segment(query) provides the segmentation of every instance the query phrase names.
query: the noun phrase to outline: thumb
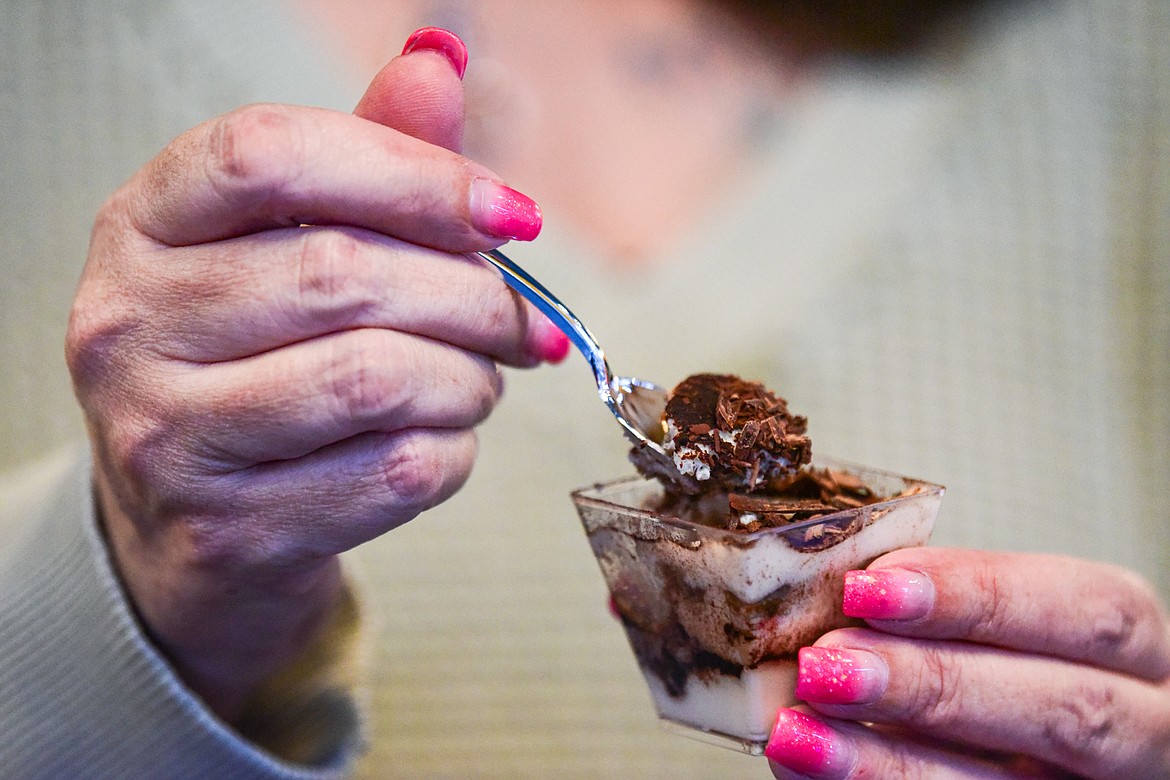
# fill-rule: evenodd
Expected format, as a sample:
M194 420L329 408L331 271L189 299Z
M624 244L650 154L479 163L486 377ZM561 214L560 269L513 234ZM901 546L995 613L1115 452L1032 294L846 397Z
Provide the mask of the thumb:
M401 55L391 60L374 78L356 107L354 115L389 127L416 138L457 152L461 150L464 119L464 98L461 80L467 64L467 50L461 39L453 33L435 26L416 30L408 39Z

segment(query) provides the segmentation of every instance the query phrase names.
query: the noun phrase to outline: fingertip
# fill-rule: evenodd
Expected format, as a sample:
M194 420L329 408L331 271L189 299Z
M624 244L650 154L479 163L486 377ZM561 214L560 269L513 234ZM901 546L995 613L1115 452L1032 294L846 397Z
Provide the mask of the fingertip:
M767 758L768 765L773 777L777 780L808 780L809 776L804 774L792 771L773 759Z
M355 108L356 115L432 144L457 152L461 150L464 125L464 92L460 77L466 62L465 50L457 38L445 35L416 33L407 41L403 56L393 58L375 75ZM433 51L442 57L410 55L418 51Z
M541 356L544 361L553 364L559 364L566 358L569 353L571 346L569 337L547 319L542 336Z
M889 671L884 659L875 653L853 648L813 646L801 648L798 653L798 670L795 694L798 699L809 703L830 704L867 704L878 700L887 687Z
M541 363L558 364L564 360L570 350L571 344L567 336L542 313L533 309L528 313L530 317L525 346L526 360L523 365L533 367Z
M843 613L849 617L878 620L914 620L922 618L929 614L934 604L935 589L929 577L922 573L906 569L895 568L875 569L848 571L845 576L842 603Z
M458 77L462 79L466 71L468 59L468 52L465 44L456 34L445 29L437 27L425 27L417 30L409 36L402 50L402 55L406 55L416 51L432 51L441 54L450 62Z
M848 777L857 761L856 750L848 739L820 720L794 709L784 708L777 713L777 718L764 752L776 777L791 777L793 772L802 777L831 779ZM778 772L779 768L788 772Z

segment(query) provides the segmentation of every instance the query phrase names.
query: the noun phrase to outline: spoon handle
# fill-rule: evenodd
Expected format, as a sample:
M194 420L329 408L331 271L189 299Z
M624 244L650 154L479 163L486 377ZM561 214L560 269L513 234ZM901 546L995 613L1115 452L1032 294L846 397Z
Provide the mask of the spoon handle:
M481 258L500 271L507 284L532 303L556 325L584 355L593 370L599 396L620 424L630 439L641 448L663 459L668 467L674 462L663 451L659 442L661 437L647 434L655 428L665 403L665 392L656 385L633 377L613 376L599 343L580 320L555 296L523 269L497 250L475 253Z
M596 339L566 305L523 269L498 250L489 250L475 253L501 272L506 283L541 310L570 340L585 357L592 367L599 387L608 391L611 374L603 351Z

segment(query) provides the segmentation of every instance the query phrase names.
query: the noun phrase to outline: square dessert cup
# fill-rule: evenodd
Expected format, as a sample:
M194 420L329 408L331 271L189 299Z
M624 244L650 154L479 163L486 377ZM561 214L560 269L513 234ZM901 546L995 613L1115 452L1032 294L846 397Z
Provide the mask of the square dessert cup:
M572 497L660 717L688 734L761 756L778 708L795 703L796 652L830 629L857 624L840 613L844 574L894 549L923 545L928 541L944 490L941 485L819 457L812 466L833 468L857 477L881 500L862 507L838 511L781 527L741 533L712 527L656 511L665 494L659 482L635 476L574 491Z

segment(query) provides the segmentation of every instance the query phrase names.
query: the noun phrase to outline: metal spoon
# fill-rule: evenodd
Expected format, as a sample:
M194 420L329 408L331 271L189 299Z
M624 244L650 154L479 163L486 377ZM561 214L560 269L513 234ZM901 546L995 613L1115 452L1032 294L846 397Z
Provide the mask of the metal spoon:
M641 379L613 374L598 342L576 316L557 297L497 249L475 253L501 272L506 283L541 310L570 340L582 353L592 368L600 397L620 424L628 438L637 446L644 448L662 460L664 465L675 471L673 459L663 451L661 444L663 433L661 419L666 403L666 391L658 385Z

